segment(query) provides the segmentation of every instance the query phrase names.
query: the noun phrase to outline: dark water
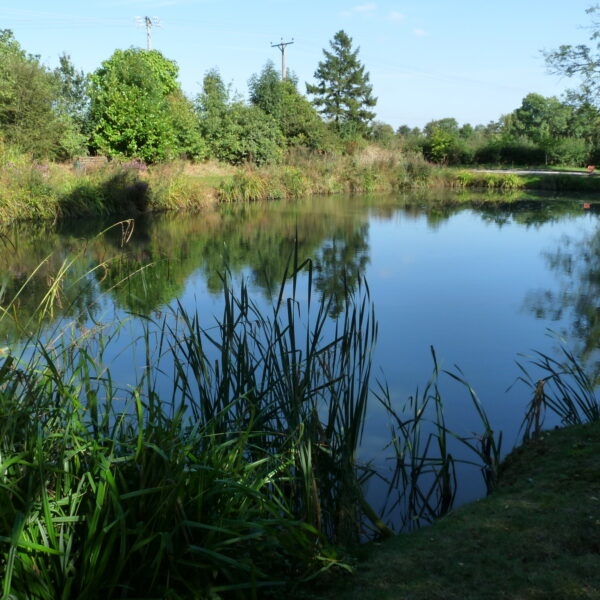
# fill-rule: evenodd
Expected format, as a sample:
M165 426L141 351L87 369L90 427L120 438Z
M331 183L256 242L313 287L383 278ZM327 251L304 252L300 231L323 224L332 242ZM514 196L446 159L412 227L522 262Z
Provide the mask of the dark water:
M197 310L207 324L220 312L222 282L219 275L227 265L235 279L246 278L257 303L269 304L275 297L296 238L300 259L313 258L316 292L339 298L330 308L332 319L341 310L344 288L355 286L359 277L367 278L380 327L379 339L374 358L376 376L386 380L394 398L406 398L426 383L432 371L431 345L445 369L458 364L484 404L494 428L505 431L505 450L514 444L529 392L518 384L506 392L519 373L514 360L533 349L556 354L560 335L593 367L600 334L600 233L596 205L584 210L582 200L567 197L507 202L496 206L426 207L434 198L422 197L315 198L297 202L229 207L197 215L158 215L137 220L132 233L120 226L100 234L110 223L77 222L58 226L25 223L2 231L0 238L0 304L6 308L13 297L20 327L7 317L0 319L0 348L20 341L62 266L67 272L46 316L48 336L56 335L70 325L84 329L107 324L107 330L128 319L113 341L108 356L114 379L126 382L134 377L136 358L131 340L142 333L140 315L155 317L179 301L187 310ZM480 429L463 388L448 378L441 382L449 427L463 435ZM388 420L374 402L368 418L364 448L364 456L378 456L387 439ZM463 499L479 494L481 484L476 483L462 491Z

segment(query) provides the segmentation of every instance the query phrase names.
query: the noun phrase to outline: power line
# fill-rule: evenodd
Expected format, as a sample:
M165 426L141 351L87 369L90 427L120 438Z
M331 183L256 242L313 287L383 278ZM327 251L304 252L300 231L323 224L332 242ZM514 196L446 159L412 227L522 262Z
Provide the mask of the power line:
M284 81L286 78L286 70L285 55L286 47L294 43L294 38L289 42L284 42L282 37L280 44L275 44L271 43L271 47L276 47L280 49L282 57L281 77Z

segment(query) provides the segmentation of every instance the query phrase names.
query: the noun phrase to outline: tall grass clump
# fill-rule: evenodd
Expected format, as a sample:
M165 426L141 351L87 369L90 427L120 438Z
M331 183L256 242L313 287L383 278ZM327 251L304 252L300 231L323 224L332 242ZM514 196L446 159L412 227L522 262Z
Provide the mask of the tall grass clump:
M364 501L360 482L369 472L355 460L368 397L371 349L377 332L366 288L361 289L362 298L349 297L343 316L330 328L328 302L321 302L302 316L295 296L300 266L294 266L291 297L286 299L283 286L272 314L265 317L250 300L245 286L236 294L226 284L223 315L215 327L203 328L198 316L179 308L158 324L147 321L145 370L137 383L126 388L117 386L102 359L107 340L102 335L53 338L51 347L33 338L21 356L11 353L0 362L0 408L2 432L2 480L0 510L0 561L4 596L46 598L180 598L225 595L245 597L263 588L311 577L339 562L331 544L359 539ZM158 388L158 380L171 367L171 392Z
M451 188L468 189L477 189L498 192L508 192L518 190L525 187L525 180L520 176L510 173L491 173L463 170L445 170L440 172L441 177L444 185Z
M436 168L430 163L420 154L409 153L404 155L396 170L396 186L400 189L422 188L428 186Z
M529 368L521 363L517 363L523 375L518 379L532 389L532 397L522 424L523 438L528 439L541 433L548 411L559 418L561 424L566 426L600 421L600 402L596 393L597 383L590 378L575 355L566 348L561 346L561 357L556 358L537 351L529 361ZM530 373L533 366L542 376L537 378Z
M219 194L220 199L225 202L245 202L270 199L269 188L267 176L258 170L250 169L235 174L231 179L222 183Z
M458 465L474 465L480 468L488 494L492 492L497 482L502 443L502 433L494 432L479 398L460 372L442 372L462 385L468 392L473 408L484 430L480 435L464 436L455 433L446 426L445 404L439 385L440 372L435 351L431 348L433 363L433 374L423 390L418 390L403 403L393 398L387 386L380 385L377 397L390 418L391 441L388 448L392 450L392 471L387 482L388 490L382 514L392 518L399 530L411 530L433 521L448 513L453 507L459 485L457 470Z

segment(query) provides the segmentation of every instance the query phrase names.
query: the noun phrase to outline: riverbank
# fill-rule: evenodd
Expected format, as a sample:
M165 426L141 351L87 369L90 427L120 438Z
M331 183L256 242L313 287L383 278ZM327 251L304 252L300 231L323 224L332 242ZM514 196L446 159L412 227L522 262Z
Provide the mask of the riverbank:
M86 169L71 165L34 163L25 157L8 162L0 157L0 223L22 220L57 220L70 217L114 216L134 216L142 213L175 210L196 211L218 202L236 202L292 198L316 194L359 193L394 193L398 191L420 189L444 189L458 191L491 192L484 201L499 200L493 192L536 191L594 193L600 191L600 178L550 174L522 175L436 167L420 157L403 155L372 146L351 156L317 155L299 152L289 155L285 164L260 168L231 166L213 162L195 164L183 161L149 166L137 161L107 163L95 168Z
M353 576L339 577L331 588L313 596L317 598L435 600L528 599L561 600L600 598L600 423L570 427L546 433L512 452L502 464L499 487L491 496L458 509L427 528L372 546L369 557L357 565Z

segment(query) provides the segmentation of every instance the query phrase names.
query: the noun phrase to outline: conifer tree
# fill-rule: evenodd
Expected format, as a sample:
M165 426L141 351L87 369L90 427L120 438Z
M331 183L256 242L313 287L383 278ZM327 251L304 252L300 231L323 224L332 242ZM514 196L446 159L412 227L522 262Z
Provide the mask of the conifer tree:
M368 109L375 107L377 99L372 95L372 86L369 82L369 74L358 58L359 47L352 51L352 39L341 29L330 43L331 51L324 50L325 59L319 64L314 76L318 81L317 85L307 84L307 92L315 97L313 102L323 115L334 123L339 132L352 131L359 133L365 133L369 122L375 117L375 113Z

